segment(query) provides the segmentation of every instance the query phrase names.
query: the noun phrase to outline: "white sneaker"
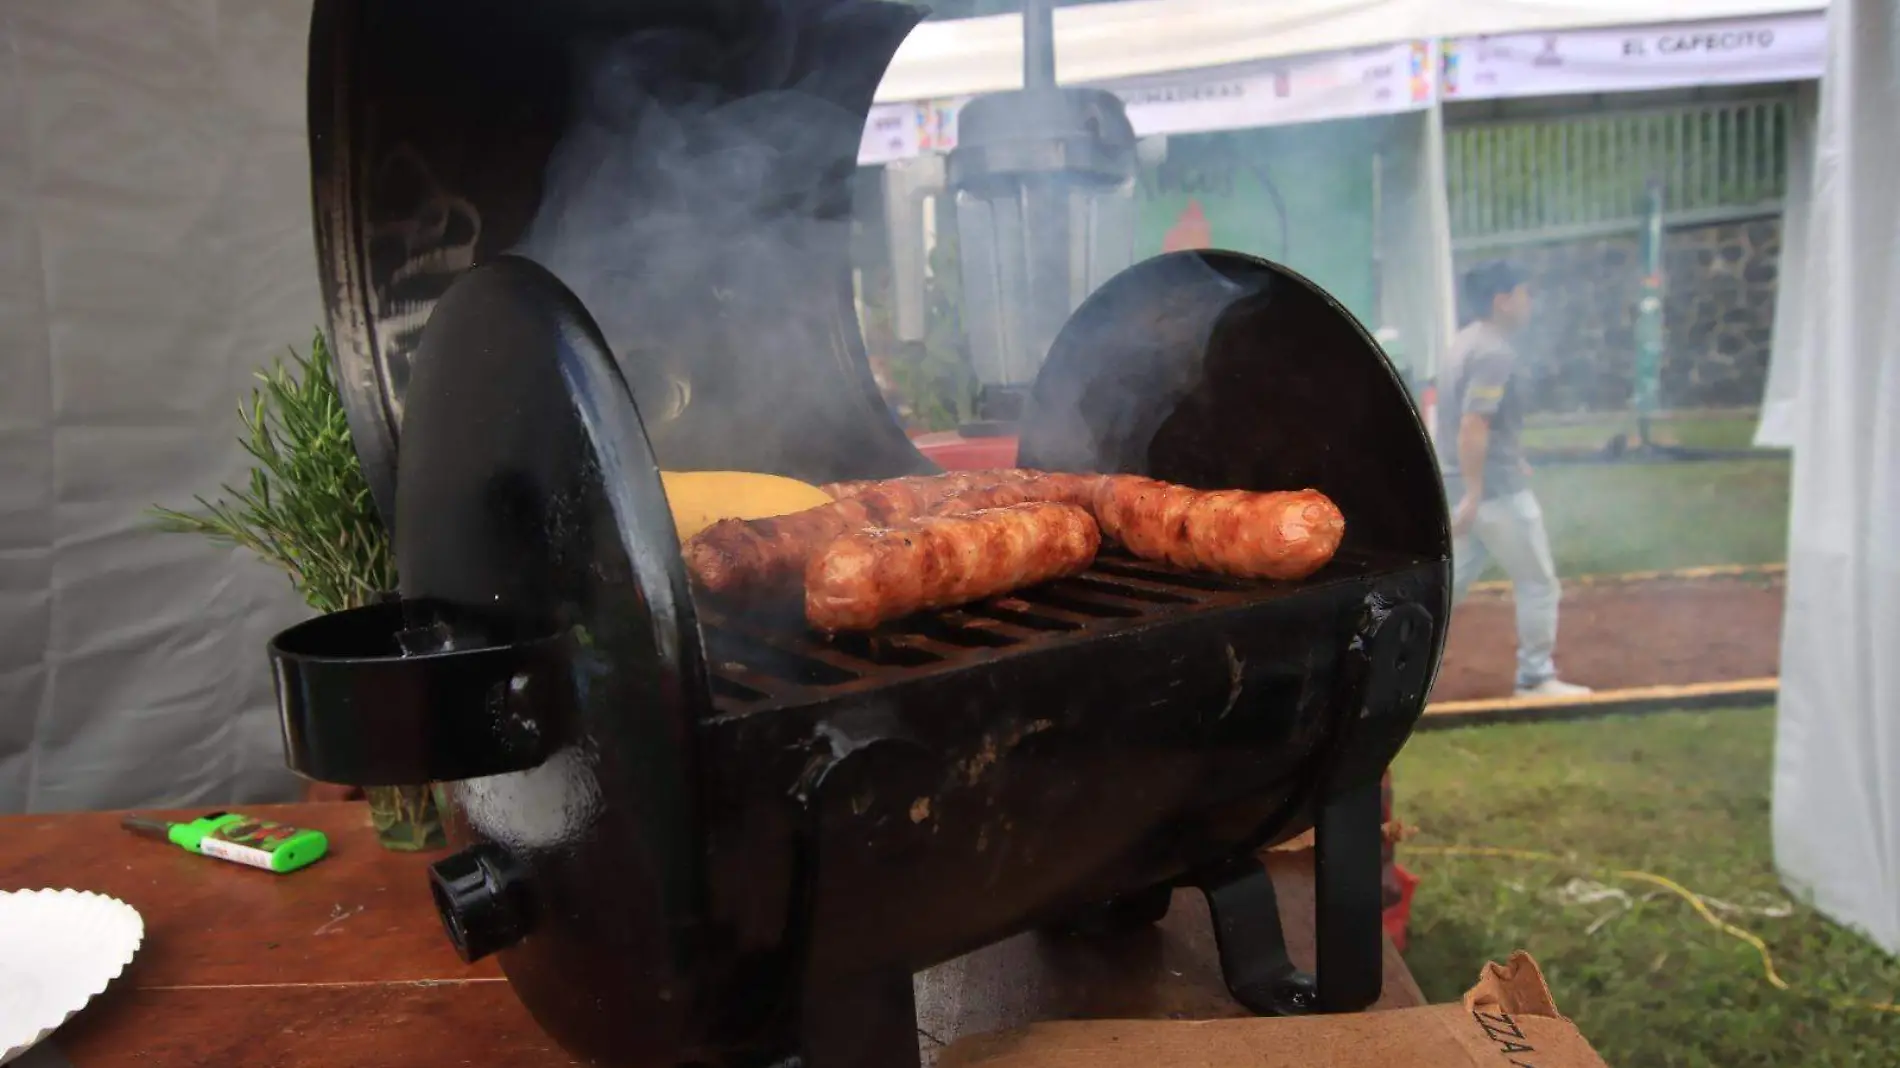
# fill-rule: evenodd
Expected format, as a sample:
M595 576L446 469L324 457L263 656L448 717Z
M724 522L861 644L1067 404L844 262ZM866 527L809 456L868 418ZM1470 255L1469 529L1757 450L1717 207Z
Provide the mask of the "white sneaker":
M1531 687L1517 689L1514 694L1520 698L1545 698L1578 697L1592 692L1590 687L1563 681L1553 677Z

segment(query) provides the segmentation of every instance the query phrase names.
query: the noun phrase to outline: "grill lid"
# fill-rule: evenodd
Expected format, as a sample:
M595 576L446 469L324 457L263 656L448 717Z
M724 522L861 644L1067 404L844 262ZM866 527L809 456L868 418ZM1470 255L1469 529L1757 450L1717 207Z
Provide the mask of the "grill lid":
M1348 517L1344 550L1396 552L1422 559L1449 558L1449 520L1433 447L1406 387L1362 325L1318 286L1283 266L1241 253L1209 250L1171 253L1148 259L1118 274L1084 301L1057 336L1035 384L1021 436L1020 462L1035 468L1137 472L1192 486L1276 490L1309 486L1327 493Z
M922 11L876 0L316 0L310 34L308 120L318 261L337 375L358 453L384 521L393 520L397 456L412 356L433 306L463 271L534 242L532 254L588 302L643 413L652 448L667 469L753 469L824 481L930 470L883 405L863 350L850 273L851 185L862 130L884 68ZM606 267L549 239L548 199L573 202L575 177L600 173L607 210L622 212ZM560 210L551 221L600 232L598 213Z

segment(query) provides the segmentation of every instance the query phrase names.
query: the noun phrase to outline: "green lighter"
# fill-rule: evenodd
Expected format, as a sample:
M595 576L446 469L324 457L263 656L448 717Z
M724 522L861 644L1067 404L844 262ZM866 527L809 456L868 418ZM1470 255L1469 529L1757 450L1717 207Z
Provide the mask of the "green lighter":
M327 837L320 831L302 829L234 813L216 812L183 824L130 815L123 818L122 827L145 836L163 839L187 850L209 856L278 873L287 873L310 865L327 854Z

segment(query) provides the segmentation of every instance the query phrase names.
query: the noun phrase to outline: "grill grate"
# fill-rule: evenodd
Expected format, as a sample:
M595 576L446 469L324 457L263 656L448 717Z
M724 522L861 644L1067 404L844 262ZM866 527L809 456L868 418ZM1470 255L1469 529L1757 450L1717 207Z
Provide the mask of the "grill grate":
M1330 581L1356 578L1389 568L1398 562L1373 555L1342 552L1326 569L1301 584L1242 580L1201 573L1187 573L1128 557L1105 556L1080 575L960 608L914 615L867 633L844 633L825 640L793 622L733 618L702 610L716 715L742 714L803 704L844 692L874 688L898 679L961 670L1058 642L1086 641L1204 611L1287 596Z

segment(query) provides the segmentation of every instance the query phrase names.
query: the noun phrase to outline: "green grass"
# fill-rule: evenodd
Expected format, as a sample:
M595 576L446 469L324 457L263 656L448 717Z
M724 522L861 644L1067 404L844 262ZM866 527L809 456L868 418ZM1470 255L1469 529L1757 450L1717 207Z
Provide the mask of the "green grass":
M1707 449L1751 449L1758 419L1754 415L1724 415L1661 419L1652 425L1652 438L1660 443ZM1525 445L1533 449L1600 449L1616 435L1636 436L1636 422L1633 414L1616 414L1580 421L1527 423L1524 432Z
M1790 465L1787 454L1764 451L1758 455L1720 461L1542 465L1531 482L1543 508L1558 570L1561 575L1608 574L1716 565L1753 565L1785 561ZM1660 439L1696 448L1748 449L1757 423L1752 415L1722 415L1670 419L1657 425ZM1616 433L1634 433L1633 419L1624 415L1608 415L1587 422L1543 423L1525 427L1525 442L1533 448L1597 448ZM1495 566L1484 577L1502 578Z
M1423 878L1414 907L1408 961L1429 999L1454 1000L1470 986L1481 963L1527 948L1543 967L1560 1009L1573 1018L1611 1066L1799 1067L1900 1065L1900 1016L1829 1005L1825 995L1886 1002L1900 995L1900 962L1802 906L1783 919L1741 914L1730 919L1764 938L1794 992L1776 991L1765 982L1754 950L1712 928L1679 899L1642 883L1618 881L1606 871L1627 868L1662 874L1707 897L1748 907L1789 902L1774 873L1769 836L1769 791L1773 712L1680 713L1557 724L1511 725L1429 733L1413 739L1394 768L1398 817L1421 832L1400 849L1400 861ZM1564 863L1429 855L1418 848L1438 845L1501 847L1556 853L1574 860ZM1565 903L1558 891L1581 877L1627 890L1635 905Z
M1542 507L1560 575L1619 573L1721 564L1758 564L1785 561L1790 463L1776 458L1701 462L1553 466L1536 471L1532 483Z

